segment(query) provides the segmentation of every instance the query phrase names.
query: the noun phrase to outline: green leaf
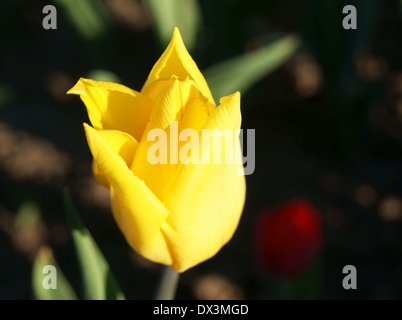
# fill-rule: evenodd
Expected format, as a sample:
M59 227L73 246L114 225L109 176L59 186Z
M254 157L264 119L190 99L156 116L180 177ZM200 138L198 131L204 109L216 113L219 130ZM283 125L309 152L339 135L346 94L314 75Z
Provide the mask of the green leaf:
M147 8L153 20L155 29L161 45L164 49L170 41L175 26L178 27L183 38L184 43L189 51L193 49L196 43L196 37L202 23L201 11L197 0L144 0L145 7Z
M65 191L63 195L64 205L72 235L76 249L83 279L84 299L93 300L119 300L124 299L124 295L119 288L107 262L88 230L86 229L81 220L68 193Z
M82 37L88 40L93 40L101 38L108 30L110 23L110 18L102 2L98 0L54 0L55 4L57 8L61 7L67 15L67 17Z
M77 297L73 289L57 264L54 258L51 248L47 246L42 246L39 250L34 260L32 275L32 286L34 299L39 300L76 300ZM46 277L51 277L51 271L44 270L44 267L49 265L54 266L56 271L55 276L56 281L55 282L56 288L45 289L44 282L48 284Z
M91 70L86 76L86 78L99 81L106 81L118 83L122 83L121 79L114 73L108 70L98 69L94 69L96 70Z
M220 63L209 68L202 73L205 77L215 99L218 100L222 97L233 93L239 91L243 94L260 80L281 65L298 47L300 43L299 38L294 35L286 35L256 50Z

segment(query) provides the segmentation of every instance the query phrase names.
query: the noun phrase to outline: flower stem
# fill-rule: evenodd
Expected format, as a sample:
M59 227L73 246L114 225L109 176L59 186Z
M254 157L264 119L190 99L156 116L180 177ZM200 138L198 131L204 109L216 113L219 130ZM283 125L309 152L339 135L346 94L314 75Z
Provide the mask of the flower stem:
M175 297L175 295L180 274L172 269L168 266L166 266L163 271L162 277L159 286L156 296L156 300L173 300Z

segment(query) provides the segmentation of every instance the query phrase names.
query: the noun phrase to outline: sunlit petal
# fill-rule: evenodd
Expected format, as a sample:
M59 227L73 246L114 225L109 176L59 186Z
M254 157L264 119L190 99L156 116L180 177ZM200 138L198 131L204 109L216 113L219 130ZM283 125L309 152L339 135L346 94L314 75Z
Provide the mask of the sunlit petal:
M169 79L173 76L184 79L188 77L193 80L194 80L202 93L210 102L210 103L215 105L215 103L209 88L202 74L194 61L188 52L184 44L181 36L179 30L175 28L172 39L170 43L165 51L153 67L141 92L146 93L150 84L160 79Z
M140 140L153 106L152 101L142 94L119 84L103 81L97 81L81 78L73 88L68 91L68 94L76 94L80 96L87 108L89 118L94 128L99 129L110 129L119 130L130 134L138 141Z
M241 163L225 164L227 163L215 164L199 164L181 165L174 180L164 194L164 203L171 213L162 228L174 251L173 268L179 271L183 271L192 266L215 255L218 250L231 239L238 224L244 205L246 188L244 175L239 175L236 170L243 167ZM223 102L210 117L204 127L206 129L238 129L240 125L240 95L238 93L221 100Z

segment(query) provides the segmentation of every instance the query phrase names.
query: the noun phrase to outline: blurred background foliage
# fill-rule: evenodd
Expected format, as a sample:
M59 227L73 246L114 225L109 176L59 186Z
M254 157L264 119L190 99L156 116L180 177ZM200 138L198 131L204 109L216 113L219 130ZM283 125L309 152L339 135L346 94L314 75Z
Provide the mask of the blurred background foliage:
M256 128L256 172L247 178L248 194L243 216L234 238L217 256L183 274L179 283L178 298L213 299L259 299L285 297L335 299L402 299L402 293L402 35L402 2L398 0L305 0L301 1L179 0L56 0L50 1L2 0L0 7L0 299L32 299L31 273L42 263L55 259L72 286L66 294L70 297L85 297L77 256L63 210L62 187L68 188L82 218L109 264L127 299L149 299L153 297L161 267L140 257L129 248L113 220L110 210L108 191L95 183L91 173L91 158L81 124L88 121L84 106L78 98L64 94L81 76L118 82L139 91L149 72L170 39L174 25L178 26L194 59L205 74L217 101L223 95L240 89L242 95L243 129ZM254 224L260 209L275 207L293 197L308 197L323 216L324 245L319 256L295 288L264 270L256 262L253 245ZM358 273L358 290L342 289L343 265L355 265ZM57 30L44 30L42 8L49 3L57 7ZM357 7L357 30L344 30L342 9L347 3ZM291 291L298 294L280 294Z

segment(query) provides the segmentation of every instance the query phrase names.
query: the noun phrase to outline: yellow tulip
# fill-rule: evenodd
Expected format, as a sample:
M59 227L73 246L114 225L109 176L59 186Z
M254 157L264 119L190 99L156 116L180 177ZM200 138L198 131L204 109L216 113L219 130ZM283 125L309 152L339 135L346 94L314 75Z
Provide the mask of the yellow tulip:
M199 132L203 129L239 129L241 124L240 93L235 93L220 100L220 105L216 106L206 81L186 49L179 32L176 27L170 44L152 69L141 91L137 92L119 84L81 78L68 94L79 94L86 106L92 127L84 123L87 140L93 157L93 171L97 181L110 189L112 210L117 223L131 247L144 257L156 262L170 266L178 272L182 272L214 256L232 237L237 227L245 201L245 177L237 172L243 168L241 160L231 163L188 163L174 162L151 164L148 158L148 150L155 141L148 141L150 131L156 128L164 130L169 138L167 148L183 146L184 142L170 139L171 121L177 121L179 131L190 128ZM220 145L218 151L213 143L210 156L219 151L224 153L225 144ZM177 156L169 153L168 160Z

